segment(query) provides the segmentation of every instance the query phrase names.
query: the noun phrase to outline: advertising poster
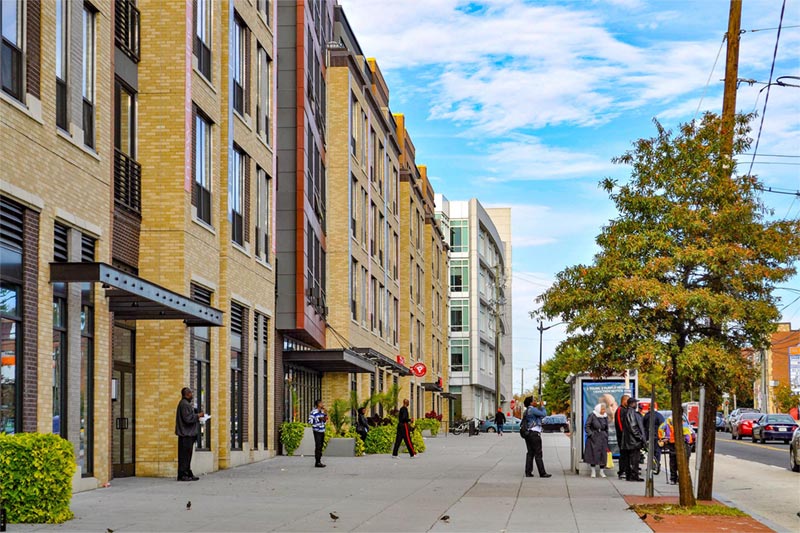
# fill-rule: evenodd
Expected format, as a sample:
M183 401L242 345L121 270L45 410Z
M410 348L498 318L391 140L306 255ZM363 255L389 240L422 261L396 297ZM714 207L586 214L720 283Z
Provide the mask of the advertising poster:
M626 390L625 381L584 381L582 384L582 406L583 418L581 422L583 428L586 421L598 403L605 403L607 407L607 412L609 423L609 447L616 458L619 454L619 449L614 428L614 415L618 407L621 398L626 392L631 395L631 391L635 391L635 379L629 380L629 386ZM586 435L583 435L582 450L585 445Z
M796 347L790 348L789 355L789 378L791 390L796 393L800 393L800 346Z

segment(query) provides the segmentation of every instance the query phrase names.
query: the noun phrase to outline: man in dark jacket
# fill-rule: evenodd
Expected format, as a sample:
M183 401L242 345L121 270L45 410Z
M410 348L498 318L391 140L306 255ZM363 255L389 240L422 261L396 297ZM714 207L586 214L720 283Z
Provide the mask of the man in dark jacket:
M501 408L498 408L497 412L495 415L494 420L498 436L503 436L503 426L506 422L506 417Z
M403 399L403 405L399 411L398 418L398 422L396 438L392 455L395 459L398 455L399 448L401 442L405 442L411 458L415 456L415 451L411 439L410 418L408 409L409 403L408 399Z
M204 415L203 411L199 411L192 406L193 392L190 388L184 387L181 391L182 397L177 407L176 414L175 433L178 437L178 466L177 481L195 481L199 479L191 472L191 462L194 446L199 430L199 421Z
M644 481L640 475L640 451L644 445L644 429L642 416L637 412L636 407L638 400L630 397L627 401L627 408L623 420L623 439L621 445L621 449L627 450L628 456L628 469L626 473L626 481Z
M628 394L624 394L621 398L619 406L614 415L614 423L618 447L619 449L619 465L618 476L620 480L627 477L629 461L627 450L624 450L622 446L624 431L624 426L623 422L627 409L627 402L630 397Z

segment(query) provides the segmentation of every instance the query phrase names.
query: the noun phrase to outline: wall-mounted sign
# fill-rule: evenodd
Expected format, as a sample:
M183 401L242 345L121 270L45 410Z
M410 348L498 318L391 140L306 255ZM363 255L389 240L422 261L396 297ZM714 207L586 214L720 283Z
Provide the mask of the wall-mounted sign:
M399 363L403 365L405 365L406 364L405 357L401 355L397 355L396 360Z
M419 377L423 377L427 372L427 368L425 364L421 362L418 362L410 367L410 369L415 376Z

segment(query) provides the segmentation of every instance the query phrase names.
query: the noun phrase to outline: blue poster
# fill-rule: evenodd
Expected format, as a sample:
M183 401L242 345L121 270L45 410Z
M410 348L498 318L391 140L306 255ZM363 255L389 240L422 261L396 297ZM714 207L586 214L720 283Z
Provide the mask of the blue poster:
M616 458L619 454L619 448L617 443L616 432L614 428L614 416L618 408L621 397L626 393L630 395L635 389L635 379L629 379L629 388L626 389L624 381L582 381L582 411L583 417L581 422L582 446L582 452L586 437L582 429L586 421L598 403L606 403L606 410L609 422L609 447Z

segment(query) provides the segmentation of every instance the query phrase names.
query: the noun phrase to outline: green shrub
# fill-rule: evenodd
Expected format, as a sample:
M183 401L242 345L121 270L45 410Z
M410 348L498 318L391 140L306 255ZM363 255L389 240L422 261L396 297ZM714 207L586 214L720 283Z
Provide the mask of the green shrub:
M301 422L284 422L280 428L280 440L288 456L293 455L294 451L298 448L302 440L304 433L304 429L308 425Z
M424 453L426 449L426 446L420 430L417 428L411 433L411 437L412 445L414 446L416 453ZM404 443L401 447L401 449L406 449Z
M435 418L424 418L415 420L414 425L417 428L421 431L426 429L430 430L432 435L435 436L438 434L440 427L440 422Z
M380 454L391 453L396 435L396 425L385 425L371 428L367 435L365 443L365 452L369 454Z
M72 478L76 470L73 446L70 442L55 434L22 433L13 435L0 434L0 491L7 514L8 521L12 523L61 523L72 518L73 514L69 508L72 495Z
M354 427L351 426L348 430L345 436L349 438L355 438L354 453L356 457L364 455L365 450L365 446L364 442L356 431Z
M331 407L328 411L328 422L327 427L332 426L335 433L337 433L341 436L345 436L345 426L348 425L349 415L350 409L347 401L340 399L335 399L332 404Z

